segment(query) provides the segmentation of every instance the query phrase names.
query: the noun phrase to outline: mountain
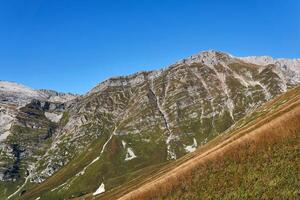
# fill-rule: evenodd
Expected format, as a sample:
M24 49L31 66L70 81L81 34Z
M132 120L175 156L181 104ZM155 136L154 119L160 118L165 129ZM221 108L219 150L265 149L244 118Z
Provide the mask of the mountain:
M237 123L264 103L300 84L300 59L275 59L268 57L236 57L219 51L206 51L180 61L162 70L139 72L133 75L111 78L99 84L83 96L79 96L70 101L61 102L63 106L54 102L53 110L49 110L50 106L44 106L43 102L34 100L20 108L22 115L18 118L21 123L12 123L9 129L10 133L2 143L1 156L1 171L5 171L0 183L0 196L14 198L21 194L20 199L65 199L92 193L96 194L110 191L143 175L145 171L154 171L167 164L171 163L185 155L194 151L227 130L234 127ZM49 120L49 113L62 116Z
M21 166L22 161L26 159L38 159L38 152L43 152L48 146L42 143L50 140L48 139L51 138L57 123L60 119L68 102L77 97L77 95L61 93L47 90L35 90L26 86L12 82L4 81L0 81L0 153L1 157L0 164L0 180L3 182L19 182L21 177L20 175L21 171L31 166L29 165L22 169Z
M164 200L185 199L193 200L204 199L297 199L299 195L299 187L297 174L299 173L300 122L300 86L297 87L272 100L242 119L229 130L195 151L161 168L153 173L146 173L137 179L125 184L121 187L93 198L104 200L110 199L127 200L166 199ZM93 194L89 194L82 197L87 200L92 199Z
M0 81L0 98L1 102L7 102L15 104L20 106L28 104L33 99L34 99L53 102L61 102L61 103L69 101L73 99L79 95L77 95L69 93L62 93L51 90L47 90L43 89L39 90L35 90L29 87L14 82L4 81Z

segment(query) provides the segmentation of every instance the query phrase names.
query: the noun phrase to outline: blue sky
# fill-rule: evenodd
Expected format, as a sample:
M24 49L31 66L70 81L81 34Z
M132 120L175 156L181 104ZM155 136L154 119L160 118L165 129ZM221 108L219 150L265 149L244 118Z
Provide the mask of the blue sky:
M125 0L121 1L113 0L102 1L80 0L0 0L0 80L6 80L18 82L34 88L46 88L65 92L84 93L100 82L112 76L129 74L137 71L161 68L178 60L203 50L214 49L224 51L238 56L257 55L270 55L276 57L300 57L300 1L296 0L223 0L197 0Z

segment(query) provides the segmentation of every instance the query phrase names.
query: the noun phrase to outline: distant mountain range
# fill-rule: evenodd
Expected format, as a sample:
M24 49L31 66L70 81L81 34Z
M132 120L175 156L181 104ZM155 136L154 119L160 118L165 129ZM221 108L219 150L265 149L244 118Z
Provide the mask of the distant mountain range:
M101 83L82 96L46 90L35 90L19 84L0 80L0 199L65 199L87 195L95 196L115 189L141 176L144 171L156 171L162 166L171 163L203 146L219 135L234 128L242 120L266 102L300 84L300 59L276 59L269 57L236 57L226 53L211 50L199 53L161 70L139 72L134 75L111 78Z

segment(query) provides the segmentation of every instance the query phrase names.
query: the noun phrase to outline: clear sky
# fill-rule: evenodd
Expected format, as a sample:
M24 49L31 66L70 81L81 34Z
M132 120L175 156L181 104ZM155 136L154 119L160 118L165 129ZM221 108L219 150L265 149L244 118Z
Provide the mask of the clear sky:
M257 55L270 55L274 57L300 57L300 0L294 0L188 0L106 0L81 0L0 0L0 80L6 80L18 82L34 88L46 88L65 92L84 93L100 82L111 76L126 75L137 71L161 68L178 60L204 50L213 49L224 51L238 56Z

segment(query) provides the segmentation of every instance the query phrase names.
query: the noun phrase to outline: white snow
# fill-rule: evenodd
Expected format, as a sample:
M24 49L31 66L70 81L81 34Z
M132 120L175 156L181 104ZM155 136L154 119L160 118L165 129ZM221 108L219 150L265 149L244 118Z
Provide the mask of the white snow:
M44 113L47 118L51 121L56 123L59 122L63 114L61 114L63 113L59 114L54 113L46 112Z
M101 183L101 184L97 190L93 193L93 195L97 195L105 192L105 187L104 183Z
M123 139L122 141L122 145L125 150L126 147L126 143Z
M128 147L127 149L126 158L125 156L125 161L128 161L133 159L137 157L134 153L132 149L133 148Z
M137 157L134 153L132 149L133 148L128 147L127 149L126 147L127 143L123 140L122 141L122 145L124 149L126 149L127 152L126 153L125 161L128 161L133 159Z
M186 153L187 152L194 152L196 150L197 146L197 142L195 138L193 138L193 143L194 144L185 146Z

